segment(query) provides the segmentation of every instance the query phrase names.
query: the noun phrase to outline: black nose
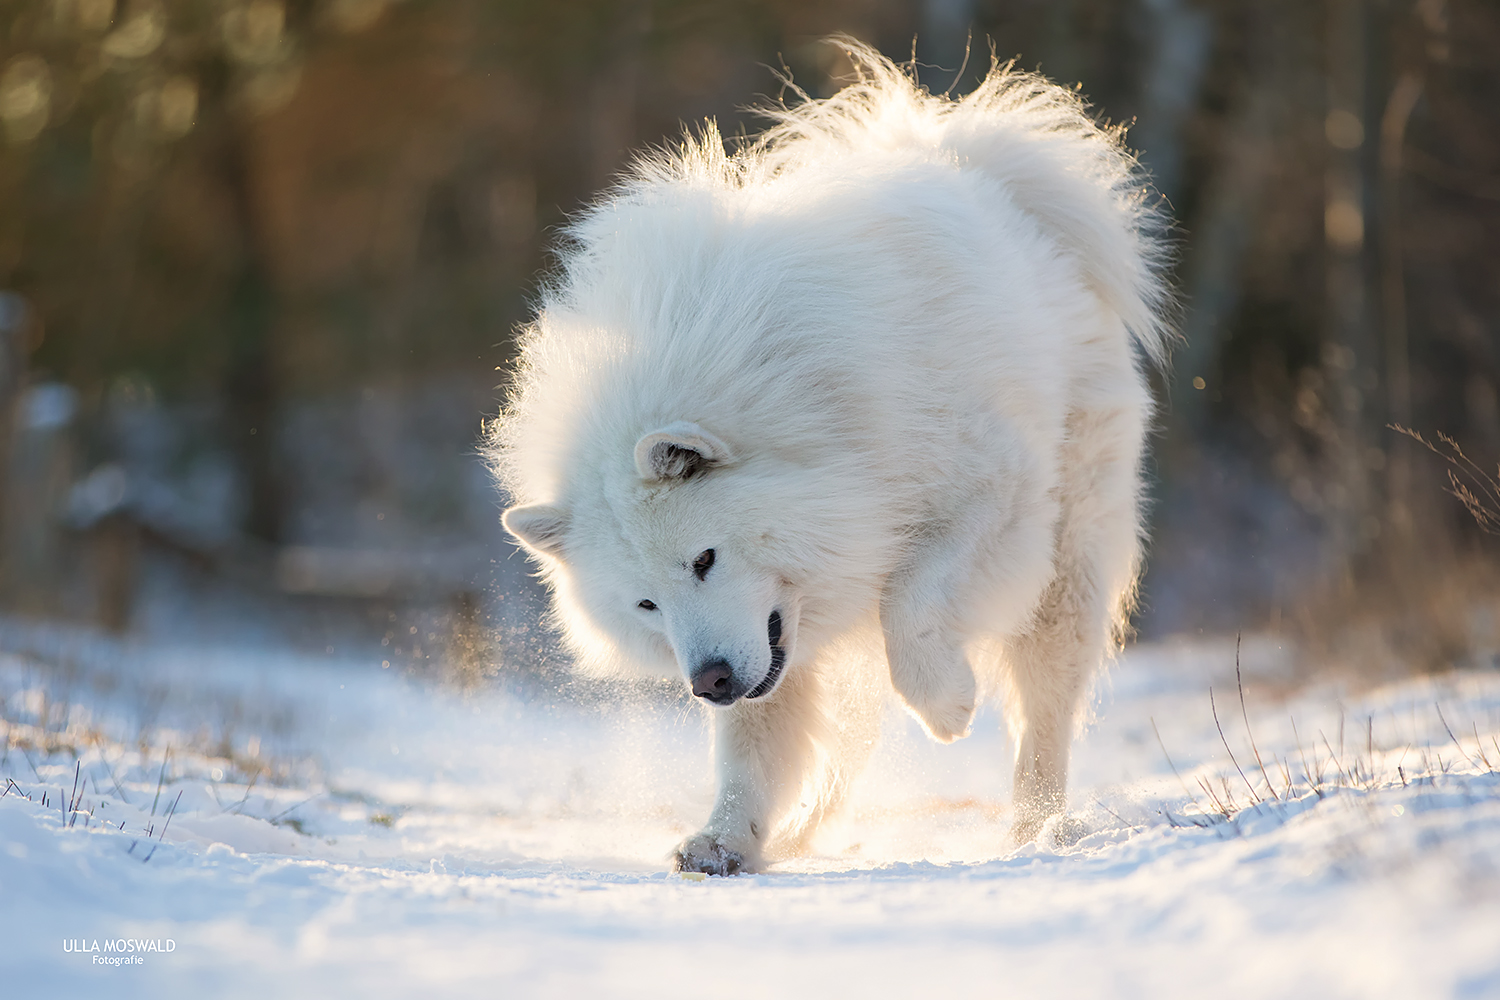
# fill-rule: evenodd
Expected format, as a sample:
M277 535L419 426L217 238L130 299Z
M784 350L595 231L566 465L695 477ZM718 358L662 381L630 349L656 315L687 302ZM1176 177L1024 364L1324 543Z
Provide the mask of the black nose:
M694 695L720 705L730 705L735 699L732 689L732 672L727 661L720 658L702 663L692 676L691 682Z

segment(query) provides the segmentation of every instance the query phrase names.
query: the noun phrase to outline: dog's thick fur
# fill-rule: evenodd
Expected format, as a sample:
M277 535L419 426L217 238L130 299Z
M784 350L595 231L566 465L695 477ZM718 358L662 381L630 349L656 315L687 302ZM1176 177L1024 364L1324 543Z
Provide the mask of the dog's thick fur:
M752 869L797 847L842 796L876 738L884 677L936 740L965 736L979 697L1002 694L1015 746L1015 838L1030 840L1047 817L1063 811L1070 741L1092 677L1122 628L1139 566L1141 452L1152 404L1140 360L1162 363L1168 338L1160 220L1119 134L1096 126L1072 92L1001 66L963 100L930 95L877 53L846 42L861 75L835 97L778 112L776 127L731 156L712 127L679 149L650 156L569 228L557 278L543 290L537 318L524 333L512 393L491 434L493 466L513 501L503 520L537 559L555 598L556 619L582 667L603 676L623 670L681 673L717 710L718 801L705 827L677 848L680 868L723 874Z

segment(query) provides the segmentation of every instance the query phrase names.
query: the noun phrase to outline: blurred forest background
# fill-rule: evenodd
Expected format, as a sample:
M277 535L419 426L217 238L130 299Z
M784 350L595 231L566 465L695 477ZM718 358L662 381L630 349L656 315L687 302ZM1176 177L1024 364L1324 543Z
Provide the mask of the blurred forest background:
M1138 626L1144 636L1240 630L1285 634L1317 658L1381 670L1496 662L1496 543L1447 491L1452 465L1388 425L1450 435L1484 473L1500 454L1500 9L1490 0L94 0L0 0L0 570L6 619L70 622L129 635L295 643L410 666L453 652L472 671L534 660L546 639L531 629L538 597L497 523L499 503L475 452L481 419L497 410L502 373L554 229L639 150L711 115L731 134L762 127L747 105L778 100L781 67L813 96L834 92L849 67L823 36L844 31L914 64L929 89L964 93L997 55L1079 87L1101 117L1123 125L1179 223L1183 332L1151 459L1154 535Z

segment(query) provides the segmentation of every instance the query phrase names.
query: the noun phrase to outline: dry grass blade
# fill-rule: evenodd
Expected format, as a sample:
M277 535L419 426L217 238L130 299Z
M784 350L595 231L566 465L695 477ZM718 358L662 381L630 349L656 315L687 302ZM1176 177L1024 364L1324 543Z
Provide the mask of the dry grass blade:
M238 815L247 802L250 795L259 780L261 772L255 771L252 775L241 800L226 810Z
M65 818L67 825L71 828L76 822L76 806L78 802L79 791L78 787L81 774L81 761L76 761L75 766L75 777L72 790L68 798L68 803Z
M1484 765L1488 771L1492 772L1496 769L1489 760L1482 746L1482 739L1479 734L1477 728L1477 722L1470 722L1475 736L1477 750Z
M1252 802L1257 805L1262 801L1238 763L1228 743L1217 713L1212 689L1210 687L1210 696L1211 708L1216 726L1226 751L1249 791Z
M1305 776L1309 787L1319 798L1323 797L1321 777L1315 778L1308 762L1300 741L1300 736L1293 716L1289 716L1299 756L1303 766Z
M1413 439L1450 464L1448 475L1450 486L1449 492L1460 501L1486 533L1500 533L1500 477L1500 467L1496 476L1492 476L1470 459L1454 439L1439 431L1438 438L1450 451L1445 452L1426 439L1419 432L1392 423L1389 428Z
M1197 779L1198 783L1213 804L1215 810L1227 819L1234 814L1232 796L1228 805L1222 800L1205 779L1201 777Z
M1242 711L1242 716L1254 757L1269 791L1273 798L1279 802L1280 798L1273 786L1258 750L1248 719L1248 715L1241 674L1240 656L1241 634L1237 632L1236 639L1236 652L1235 656L1237 688Z
M167 829L170 825L171 820L173 817L183 794L183 790L179 790L178 796L175 798L167 816L160 835L158 838L159 842L163 838Z
M164 836L174 815L183 793L180 789L178 794L171 806L166 816L166 820L157 838L157 844L153 846L151 851L146 857L142 859L142 863L146 863L150 861L159 845L164 841Z
M132 804L129 799L120 783L111 763L101 753L101 758L105 765L109 777L117 793L122 801L128 805Z
M1319 735L1330 755L1330 760L1334 765L1339 776L1341 786L1350 787L1353 783L1348 773L1343 767L1339 756L1332 747L1325 734L1319 729Z
M169 746L164 753L155 797L154 797L150 815L154 817L160 797L164 780L165 771L171 751Z
M1162 750L1165 759L1173 772L1189 801L1196 807L1198 806L1197 798L1186 783L1167 750L1153 717L1150 721L1159 746ZM1171 826L1175 828L1180 825L1169 811L1163 810L1163 814ZM1215 801L1220 812L1224 811L1221 804L1217 804L1217 797L1213 795L1212 791L1204 787L1211 799ZM1190 825L1201 828L1205 824L1189 818ZM1198 779L1201 786L1202 780Z
M1182 777L1166 748L1153 717L1150 721L1160 747L1166 760L1180 784L1185 794L1196 804L1196 797L1191 791Z
M1108 813L1120 822L1123 826L1132 827L1133 825L1126 821L1115 811L1096 798L1094 804Z
M1477 764L1473 757L1465 750L1457 739L1454 732L1447 722L1437 702L1434 702L1434 707L1441 723L1450 737L1450 739L1463 757L1472 764Z
M302 806L307 804L320 797L323 793L319 792L297 803L268 820L270 823L274 824Z

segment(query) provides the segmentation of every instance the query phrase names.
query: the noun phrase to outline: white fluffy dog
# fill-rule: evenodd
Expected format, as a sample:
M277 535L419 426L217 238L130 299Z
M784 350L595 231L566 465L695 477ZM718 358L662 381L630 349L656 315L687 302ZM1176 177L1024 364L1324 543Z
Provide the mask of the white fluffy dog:
M539 561L567 642L585 670L679 672L716 713L717 802L705 827L676 848L678 868L720 874L751 870L797 849L844 793L877 737L884 678L937 741L966 736L979 697L1001 693L1016 748L1014 837L1024 842L1064 806L1070 742L1091 682L1127 615L1140 560L1140 461L1152 403L1138 355L1161 364L1167 341L1160 219L1119 133L1098 128L1072 92L1001 66L961 101L928 94L878 53L846 41L860 78L834 97L777 112L777 126L731 155L712 126L682 148L649 156L570 227L557 274L523 338L509 402L491 431L492 461L513 505L503 522Z

